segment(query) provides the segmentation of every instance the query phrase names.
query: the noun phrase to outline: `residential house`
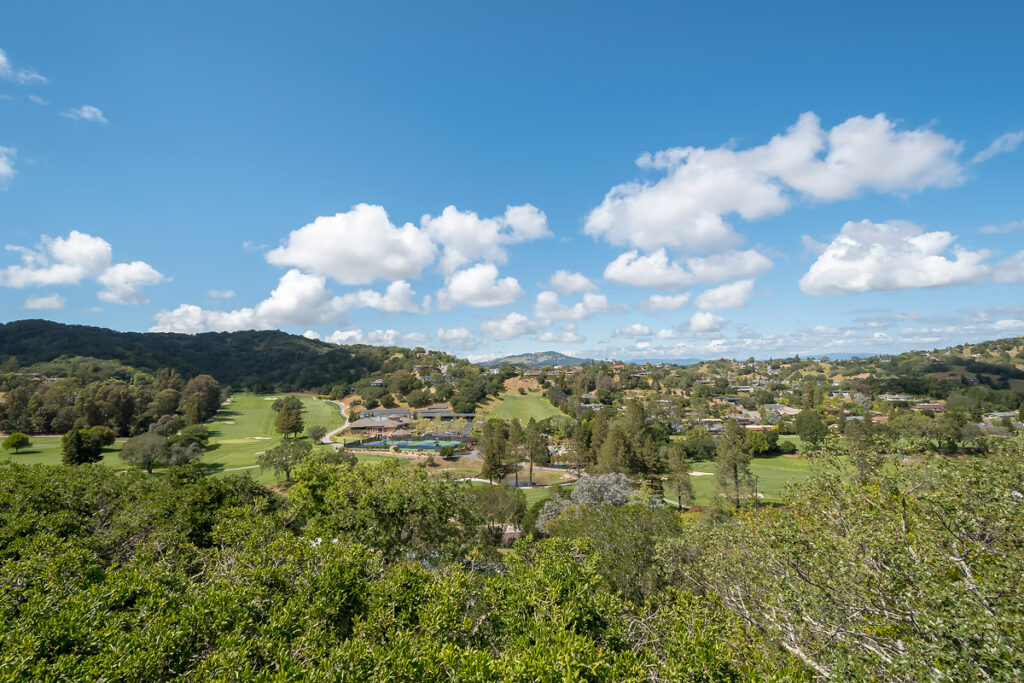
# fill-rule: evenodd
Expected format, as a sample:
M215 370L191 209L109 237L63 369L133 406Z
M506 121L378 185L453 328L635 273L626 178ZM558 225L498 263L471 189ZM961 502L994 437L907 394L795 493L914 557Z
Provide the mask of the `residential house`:
M408 418L388 417L362 417L350 423L349 430L363 437L388 437L393 436L400 430L405 431L405 427L409 424Z
M803 410L783 404L763 404L763 410L767 412L774 412L784 416L794 416L799 414Z

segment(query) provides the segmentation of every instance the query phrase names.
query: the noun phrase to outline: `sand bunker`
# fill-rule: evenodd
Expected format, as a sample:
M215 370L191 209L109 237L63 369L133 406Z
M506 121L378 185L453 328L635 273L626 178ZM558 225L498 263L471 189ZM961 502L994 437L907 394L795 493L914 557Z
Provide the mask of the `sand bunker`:
M689 472L691 476L714 476L714 473L700 472L695 472L697 471L693 472Z
M260 440L269 440L273 437L253 436L252 436L248 438L250 438Z

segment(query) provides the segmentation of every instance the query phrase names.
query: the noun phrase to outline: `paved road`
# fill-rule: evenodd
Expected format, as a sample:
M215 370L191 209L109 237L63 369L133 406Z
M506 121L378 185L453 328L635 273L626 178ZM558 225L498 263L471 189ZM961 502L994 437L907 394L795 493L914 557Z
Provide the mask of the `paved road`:
M331 437L339 433L348 428L350 423L348 415L345 411L344 404L339 401L327 401L337 405L341 414L345 417L345 424L338 428L330 432L323 437L321 441L325 445L333 445L337 451L341 446L341 444L332 443Z

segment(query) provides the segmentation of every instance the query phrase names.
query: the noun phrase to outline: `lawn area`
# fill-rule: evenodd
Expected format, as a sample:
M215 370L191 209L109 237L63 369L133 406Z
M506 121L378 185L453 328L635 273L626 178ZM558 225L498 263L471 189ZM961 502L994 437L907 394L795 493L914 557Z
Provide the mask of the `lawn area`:
M274 431L274 424L277 414L271 407L273 400L285 395L234 394L228 404L208 424L211 434L211 449L201 458L201 462L219 466L226 470L255 465L258 454L278 444L283 437ZM324 425L329 431L341 426L346 422L336 404L304 396L298 396L304 406L303 419L307 428L315 424ZM273 483L278 479L270 472L260 473L257 468L251 471L253 478L265 483Z
M16 455L13 450L0 450L0 461L5 460L21 464L43 464L52 465L61 464L61 436L30 436L31 446L22 450ZM126 467L125 463L118 456L125 439L118 439L115 444L104 449L102 464L113 468L122 469Z
M539 421L549 417L562 415L561 411L551 404L549 400L541 394L532 394L522 395L505 392L499 395L498 400L483 406L478 411L488 417L493 417L507 420L516 419L525 424L531 417Z
M787 483L799 481L810 475L811 461L800 458L781 456L767 458L754 458L751 463L751 471L757 478L757 490L764 496L760 500L768 502L780 502L782 491ZM714 476L691 476L696 502L706 508L718 493ZM691 468L691 472L714 473L716 464L712 461L694 463ZM665 499L675 503L675 491L666 488Z
M277 413L271 409L272 400L252 394L235 394L227 405L207 425L211 433L211 449L201 458L200 462L225 469L255 466L257 454L279 443L282 437L274 432L274 423ZM0 450L0 459L25 464L61 464L61 437L46 437L30 437L33 445L16 455L12 451ZM304 396L299 396L304 408L303 417L306 427L319 423L331 430L341 426L346 422L336 404ZM103 464L116 469L126 469L127 465L118 456L125 439L118 439L114 445L104 450ZM272 471L262 472L257 468L245 470L261 483L276 483L277 477Z
M546 499L553 493L553 489L549 488L524 488L521 489L525 496L527 508L531 507L536 501ZM484 482L469 482L473 486L490 486L492 485Z

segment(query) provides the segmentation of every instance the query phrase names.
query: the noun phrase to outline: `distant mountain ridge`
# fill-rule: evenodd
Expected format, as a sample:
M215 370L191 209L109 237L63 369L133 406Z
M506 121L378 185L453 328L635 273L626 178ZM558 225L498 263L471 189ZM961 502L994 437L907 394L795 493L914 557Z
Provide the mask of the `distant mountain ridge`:
M539 367L561 365L582 365L594 363L593 359L581 359L554 351L544 351L512 355L480 363L481 366L491 367L500 365L505 363L528 367Z

